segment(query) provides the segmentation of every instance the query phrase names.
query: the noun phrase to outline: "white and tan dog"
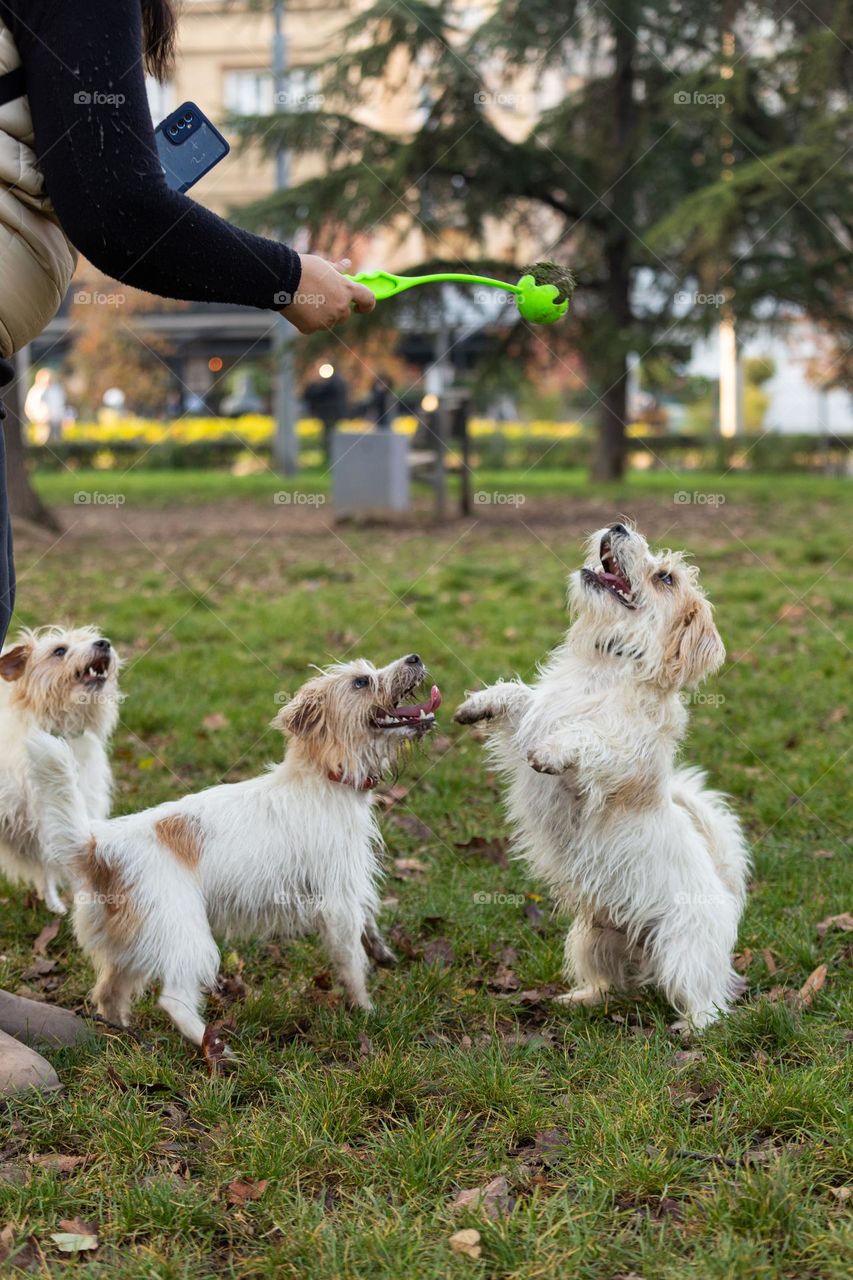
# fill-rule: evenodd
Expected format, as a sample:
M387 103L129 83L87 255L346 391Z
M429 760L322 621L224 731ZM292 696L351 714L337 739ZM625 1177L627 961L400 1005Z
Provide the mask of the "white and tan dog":
M0 653L0 871L11 879L31 884L42 896L52 911L63 913L66 909L59 895L60 867L47 868L38 832L39 814L24 743L34 727L65 738L75 761L83 806L92 819L106 819L110 809L112 778L106 749L118 715L118 658L109 641L92 627L73 629L48 627L22 632L15 644Z
M559 1000L586 1005L601 1003L607 993L654 983L694 1028L702 1028L726 1009L739 982L730 962L744 901L749 857L740 825L720 794L705 789L701 771L675 767L676 752L688 720L684 693L722 665L725 652L695 570L679 553L652 553L641 534L617 523L589 539L587 565L570 579L570 603L575 618L564 641L551 655L532 688L518 681L501 683L470 695L454 717L465 725L487 720L494 759L508 780L508 809L520 853L550 886L559 905L575 916L565 946L565 972L575 988Z
M75 879L75 928L79 942L92 959L98 976L93 997L99 1012L111 1022L126 1024L134 997L151 983L161 984L160 1003L186 1038L200 1045L206 1025L201 1015L202 992L215 984L220 956L213 934L288 937L318 931L352 1003L368 1010L368 953L381 964L394 962L375 925L381 837L373 814L372 792L383 772L392 767L403 743L432 728L441 697L435 686L427 703L403 704L426 677L422 660L414 653L378 670L364 659L332 666L305 685L272 722L291 739L283 762L256 779L218 786L125 818L91 822L80 794L71 752L63 741L42 733L32 735L28 744L44 817L44 843Z

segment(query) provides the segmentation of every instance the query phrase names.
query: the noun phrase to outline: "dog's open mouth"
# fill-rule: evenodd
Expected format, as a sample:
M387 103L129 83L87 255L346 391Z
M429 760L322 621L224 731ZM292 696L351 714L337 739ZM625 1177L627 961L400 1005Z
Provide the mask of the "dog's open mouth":
M399 705L390 709L378 708L375 713L375 723L377 727L384 729L413 728L423 732L435 724L435 713L442 701L438 686L433 684L429 699L421 703Z
M88 688L99 687L105 683L110 673L111 660L109 655L103 654L97 654L91 658L87 666L80 671L77 676L78 682Z
M601 570L595 570L585 567L582 571L582 576L585 581L609 592L617 598L623 606L632 609L636 608L633 589L630 579L615 550L610 534L605 534L602 538L600 546Z

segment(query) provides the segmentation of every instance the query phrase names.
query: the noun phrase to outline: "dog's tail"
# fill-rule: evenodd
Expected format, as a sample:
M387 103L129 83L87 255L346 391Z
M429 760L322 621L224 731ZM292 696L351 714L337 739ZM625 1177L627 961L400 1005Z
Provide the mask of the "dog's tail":
M76 762L67 741L35 728L29 734L26 741L32 784L36 793L39 818L39 832L46 864L68 868L91 840L91 828L79 782Z

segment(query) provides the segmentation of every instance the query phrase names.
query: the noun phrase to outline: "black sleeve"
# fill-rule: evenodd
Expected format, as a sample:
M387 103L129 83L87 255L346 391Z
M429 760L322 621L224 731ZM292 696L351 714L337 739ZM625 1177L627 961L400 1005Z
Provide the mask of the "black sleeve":
M297 288L302 268L298 254L288 247L236 227L166 185L157 156L141 61L142 39L140 0L0 0L0 15L11 29L23 63L38 155L47 190L67 237L103 273L142 290L175 299L242 304L276 310Z

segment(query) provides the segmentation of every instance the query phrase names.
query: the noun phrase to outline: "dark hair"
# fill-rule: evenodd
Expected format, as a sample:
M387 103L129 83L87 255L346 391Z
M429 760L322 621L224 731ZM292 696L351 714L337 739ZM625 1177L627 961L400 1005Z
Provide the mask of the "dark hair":
M172 0L141 0L143 28L143 53L145 68L159 81L166 79L173 66L175 54L177 19Z

